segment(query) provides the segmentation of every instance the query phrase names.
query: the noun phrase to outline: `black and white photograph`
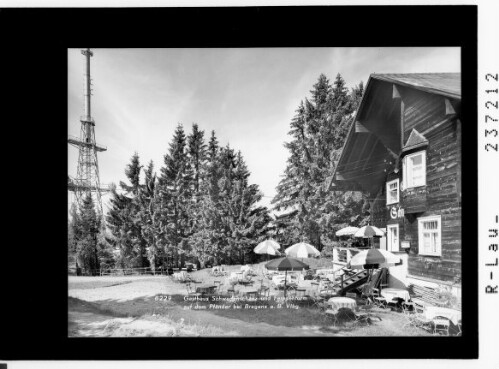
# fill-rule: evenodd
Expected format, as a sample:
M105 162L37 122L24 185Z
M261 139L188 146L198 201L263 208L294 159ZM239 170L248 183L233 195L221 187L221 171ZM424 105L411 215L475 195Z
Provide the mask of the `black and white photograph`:
M462 2L305 1L248 1L218 0L81 2L72 0L65 4L40 0L40 8L26 0L0 0L0 32L2 36L2 126L4 130L4 225L3 242L0 368L133 368L257 367L371 368L497 368L498 286L498 131L499 57L495 3L478 0Z
M300 48L68 49L68 337L75 337L420 336L459 336L462 332L461 305L461 124L461 49L456 47L351 47L343 48Z

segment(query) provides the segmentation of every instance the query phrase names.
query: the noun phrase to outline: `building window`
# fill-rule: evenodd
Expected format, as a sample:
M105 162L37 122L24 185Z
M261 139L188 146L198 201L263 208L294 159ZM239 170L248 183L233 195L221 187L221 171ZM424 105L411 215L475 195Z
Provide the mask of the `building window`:
M420 218L418 220L419 250L419 254L424 255L441 256L441 216L432 216L428 217Z
M386 191L387 205L397 203L399 202L399 179L395 179L386 183Z
M426 151L421 151L404 157L403 167L404 177L404 188L410 188L415 187L422 186L426 185Z
M399 227L398 223L393 225L387 225L387 250L390 251L399 251Z

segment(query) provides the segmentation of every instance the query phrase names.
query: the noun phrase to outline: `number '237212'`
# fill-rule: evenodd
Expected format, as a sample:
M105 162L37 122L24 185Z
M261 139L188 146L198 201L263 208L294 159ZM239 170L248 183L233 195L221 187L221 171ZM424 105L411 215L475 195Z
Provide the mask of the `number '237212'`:
M496 114L499 109L499 104L498 100L494 101L492 99L485 102L486 109L493 109ZM486 81L492 83L497 84L499 80L499 76L496 72L496 74L487 73L485 76ZM488 126L485 130L485 138L490 138L491 136L495 139L498 135L498 130L495 128L488 129ZM485 143L485 151L494 151L498 152L498 143ZM485 114L485 123L498 123L498 118L493 116L491 111L491 114ZM490 90L488 85L484 91L488 94L496 94L497 97L499 93L499 87Z

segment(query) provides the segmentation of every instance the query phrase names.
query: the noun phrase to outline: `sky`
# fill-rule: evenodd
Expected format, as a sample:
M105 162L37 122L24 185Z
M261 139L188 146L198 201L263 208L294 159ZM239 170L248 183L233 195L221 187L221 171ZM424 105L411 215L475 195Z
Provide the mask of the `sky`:
M207 139L213 129L221 146L229 144L233 149L241 151L251 172L250 181L259 185L264 195L260 205L269 206L286 164L288 153L282 144L290 140L289 125L301 100L310 96L310 91L322 72L332 83L337 74L341 73L349 89L362 81L366 83L371 73L401 73L460 72L460 48L296 48L150 49L92 49L95 56L91 57L92 95L92 116L95 121L95 134L97 143L107 147L107 151L98 154L101 184L125 182L124 170L134 152L138 152L142 165L152 160L158 173L177 124L181 122L187 134L192 130L192 123L197 123ZM83 95L85 59L80 49L68 49L68 135L80 136L80 119L84 109ZM77 149L68 145L68 175L76 176L78 156ZM110 195L105 195L102 200L105 212Z

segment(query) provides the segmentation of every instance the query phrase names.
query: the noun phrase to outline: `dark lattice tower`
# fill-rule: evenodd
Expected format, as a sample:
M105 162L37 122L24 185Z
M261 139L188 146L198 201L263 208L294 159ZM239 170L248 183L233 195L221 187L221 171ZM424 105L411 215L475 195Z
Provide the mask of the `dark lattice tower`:
M84 116L80 116L81 128L79 137L70 136L67 142L79 150L77 173L75 178L68 177L68 190L74 192L76 200L76 205L80 206L87 193L91 193L96 209L100 216L103 216L103 212L101 194L110 190L109 186L101 185L100 182L97 152L102 152L107 150L107 148L96 143L95 136L95 123L91 115L91 88L90 65L90 58L94 54L88 49L81 51L86 59L86 65L84 90L85 112Z

